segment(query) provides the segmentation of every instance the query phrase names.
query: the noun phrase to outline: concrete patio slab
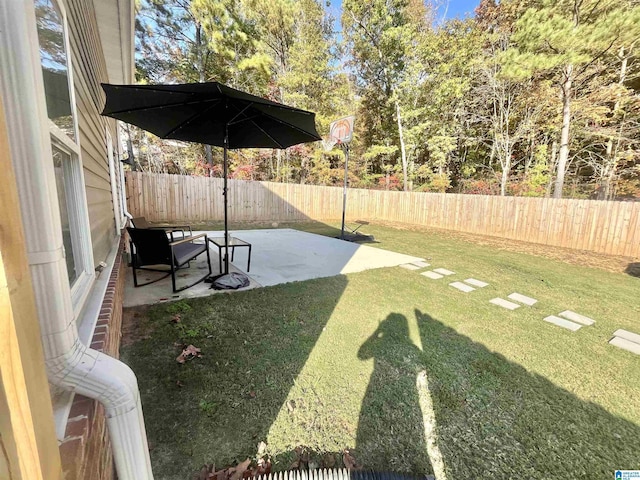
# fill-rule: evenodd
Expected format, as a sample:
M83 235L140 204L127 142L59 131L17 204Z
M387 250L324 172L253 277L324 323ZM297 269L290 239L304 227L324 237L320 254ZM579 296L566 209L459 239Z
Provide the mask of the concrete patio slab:
M421 275L431 279L439 279L443 278L443 275L440 274L433 271L425 271L427 272L422 272Z
M565 318L574 322L579 323L583 325L588 326L595 324L595 321L592 319L572 311L567 310L558 314L558 316Z
M632 332L621 329L617 329L613 334L613 336L619 337L632 342L635 343L640 344L640 335Z
M514 310L520 307L521 305L511 302L501 298L495 298L490 300L490 303L494 304L503 308L510 310Z
M455 274L455 272L448 270L444 268L438 268L433 270L435 271L435 272L446 276Z
M482 288L488 286L489 284L485 282L473 278L469 278L465 280L464 281L464 282L475 287Z
M555 325L572 331L576 331L580 329L583 325L555 316L551 315L542 319L547 322L551 323Z
M270 229L233 231L231 235L252 244L251 267L248 273L251 283L246 289L358 272L377 268L392 267L417 261L424 259L292 229ZM212 295L221 292L210 289L210 284L201 283L177 294L172 293L170 277L144 287L134 288L130 267L126 274L124 307ZM204 273L206 266L206 256L201 255L196 262L192 262L191 268L178 271L178 285L188 283ZM246 271L248 248L236 249L231 271ZM214 276L219 272L217 248L210 248L211 263ZM154 279L153 275L162 275L149 272L141 272L139 278L142 283L147 278ZM210 237L223 237L222 231L194 232L194 234L205 233Z
M430 266L430 264L424 261L421 260L419 261L412 262L412 264L420 268L425 268Z
M404 268L408 270L418 270L422 267L417 266L412 263L407 263L409 264L405 264L399 265L399 267Z
M640 355L640 344L631 341L625 338L616 336L609 341L609 344L613 345L619 348L626 350L635 354Z
M515 292L509 295L508 294L508 298L517 302L521 303L525 305L530 306L534 305L538 301L535 299Z
M475 290L475 288L461 282L453 282L448 285L459 290L463 292L468 293Z

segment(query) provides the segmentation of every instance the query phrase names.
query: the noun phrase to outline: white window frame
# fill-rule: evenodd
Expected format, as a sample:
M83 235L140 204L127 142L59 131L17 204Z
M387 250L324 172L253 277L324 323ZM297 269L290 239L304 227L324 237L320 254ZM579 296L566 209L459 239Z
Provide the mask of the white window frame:
M106 132L106 143L108 154L109 171L112 197L112 202L114 217L116 234L118 237L123 226L121 216L121 210L119 188L118 184L119 182L119 171L117 170L114 158L114 145L112 136L107 127Z
M71 288L71 298L75 317L77 321L95 280L94 262L82 161L74 83L73 69L69 36L69 30L66 11L62 2L58 0L49 0L57 10L62 20L64 44L66 58L70 105L72 111L74 140L58 127L54 122L47 118L51 143L70 156L70 160L64 169L65 191L69 201L69 219L70 227L74 237L74 261L78 275ZM41 65L41 58L38 50L37 64Z

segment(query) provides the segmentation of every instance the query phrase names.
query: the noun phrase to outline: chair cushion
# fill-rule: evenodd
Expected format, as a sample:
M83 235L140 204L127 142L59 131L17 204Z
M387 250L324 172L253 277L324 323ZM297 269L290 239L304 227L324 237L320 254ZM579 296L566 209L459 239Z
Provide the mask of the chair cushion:
M179 266L187 262L196 256L205 251L207 247L205 244L195 243L183 243L173 247L175 265Z

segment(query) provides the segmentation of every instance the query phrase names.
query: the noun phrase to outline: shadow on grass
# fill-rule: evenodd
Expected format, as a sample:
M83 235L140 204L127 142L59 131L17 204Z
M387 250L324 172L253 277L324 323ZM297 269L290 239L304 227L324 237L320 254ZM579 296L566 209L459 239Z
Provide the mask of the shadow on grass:
M415 310L423 345L423 359L433 403L437 429L437 440L449 478L526 478L530 479L555 478L613 478L614 470L637 468L640 449L640 427L624 419L614 416L596 404L582 400L539 375L532 373L464 336L428 315Z
M374 367L360 411L357 433L355 454L359 462L368 467L386 471L421 473L429 473L433 471L427 453L425 434L418 391L416 384L417 366L422 353L410 339L407 318L403 315L393 313L381 322L378 328L360 348L357 355L360 360L374 359Z
M640 262L632 262L634 263L629 263L624 272L631 276L640 278Z

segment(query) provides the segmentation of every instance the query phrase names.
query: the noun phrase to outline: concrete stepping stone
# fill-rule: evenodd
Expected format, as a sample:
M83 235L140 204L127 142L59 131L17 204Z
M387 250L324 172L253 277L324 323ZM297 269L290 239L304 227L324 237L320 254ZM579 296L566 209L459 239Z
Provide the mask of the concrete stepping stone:
M640 344L640 335L632 332L621 329L617 329L613 334L614 337L619 337L632 342L635 343Z
M514 310L520 307L521 305L511 302L501 298L495 298L490 300L490 303L494 304L503 308L510 310Z
M421 275L431 279L439 279L443 278L443 275L440 274L433 271L426 271L421 273Z
M463 292L467 293L475 290L475 288L471 287L471 286L461 282L454 282L449 284L449 286L453 287Z
M569 310L565 310L557 315L577 323L587 326L593 325L596 322L592 319Z
M469 278L463 281L466 283L475 287L482 288L488 286L489 284L485 282L473 278Z
M454 275L455 273L455 272L448 270L444 268L438 268L433 271L442 275L448 276L449 275Z
M583 325L552 315L551 316L545 317L544 321L551 323L555 325L572 331L576 331L580 329Z
M609 345L610 344L628 351L638 355L640 355L640 343L633 342L627 339L622 337L616 336L609 341Z
M399 266L408 270L419 270L421 267L415 265L411 263L407 263L409 264L403 264L399 265Z
M538 301L535 299L515 292L509 295L508 294L508 298L517 302L521 303L525 305L530 306L534 305Z
M424 261L413 261L415 262L411 262L411 264L416 266L420 268L425 268L430 266L430 264Z

